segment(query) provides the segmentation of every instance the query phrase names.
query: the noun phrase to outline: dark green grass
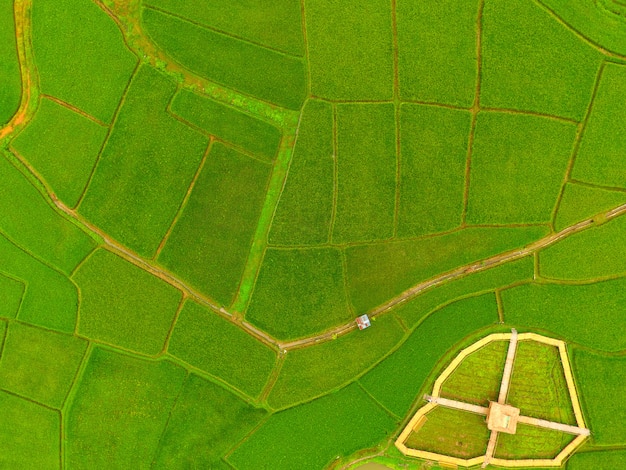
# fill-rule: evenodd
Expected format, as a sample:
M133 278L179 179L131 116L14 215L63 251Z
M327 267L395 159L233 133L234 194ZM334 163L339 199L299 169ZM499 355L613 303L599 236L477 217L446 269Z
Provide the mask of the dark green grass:
M626 220L623 216L605 224L585 231L567 238L545 249L540 252L540 274L548 278L563 279L591 279L604 276L626 273L626 258L617 254L623 252L626 247Z
M0 317L7 318L14 318L16 317L25 293L26 283L0 273L0 299L2 299L2 303L0 305Z
M120 31L112 19L93 2L81 0L70 0L62 2L55 0L42 0L33 5L32 18L32 34L33 50L42 92L56 97L77 107L91 115L107 123L111 121L120 100L137 62L137 58L126 48Z
M383 405L398 416L405 415L439 360L447 351L466 336L480 328L496 323L498 319L496 298L492 293L455 302L435 312L424 321L398 350L388 357L360 380L364 387Z
M145 4L163 9L187 18L203 25L227 32L233 35L296 55L304 56L304 43L302 29L301 7L299 0L283 0L279 2L271 0L256 0L241 2L233 2L229 0L214 0L210 2L198 1L192 1L182 2L178 0L147 0Z
M194 302L188 300L179 315L169 343L168 352L195 367L205 371L225 381L250 396L255 397L260 393L274 366L276 355L272 350L242 330L225 319Z
M470 187L467 214L468 224L538 223L549 222L567 170L576 134L576 125L529 115L498 113L482 113L478 116L471 160Z
M489 0L485 2L482 21L483 29L482 39L481 106L509 108L550 114L580 121L584 116L591 96L596 74L603 56L552 17L532 0L509 1L505 0Z
M254 154L260 158L269 162L274 161L281 139L281 134L279 129L265 122L252 117L235 109L208 98L183 89L174 98L171 105L171 111L191 123L201 128L220 139L225 140Z
M149 355L161 352L182 296L180 291L156 277L126 261L111 252L99 250L75 273L74 278L81 291L79 331L81 335Z
M394 431L397 423L379 407L356 385L351 385L334 394L328 395L312 402L274 415L227 459L239 470L266 470L318 469L326 467L338 456L346 456L364 448L372 447Z
M599 213L616 207L622 204L626 203L626 195L622 192L606 190L577 184L566 183L563 195L555 220L554 224L557 231L581 221L590 218Z
M428 314L438 307L448 303L452 300L473 293L490 290L515 283L533 280L534 264L532 257L526 257L519 260L513 261L491 269L477 272L428 290L395 308L396 314L408 325L412 327Z
M556 457L562 449L570 443L576 436L559 431L537 427L532 425L518 424L516 430L516 434L499 433L497 444L494 455L495 458L510 459L552 459Z
M68 468L79 469L110 468L148 468L157 450L158 443L167 423L168 417L186 377L185 370L165 361L146 361L95 347L93 351L73 401L65 415L64 423L66 436L65 463Z
M285 250L281 249L267 249L246 316L247 320L266 331L276 338L287 340L314 334L346 321L352 317L346 300L340 250L331 248Z
M400 196L398 219L398 236L416 236L450 230L460 225L464 202L465 171L471 116L469 112L436 107L407 104L401 106L401 122Z
M603 451L578 453L569 458L567 466L568 470L586 470L590 469L597 470L614 470L624 468L626 468L626 450L601 450Z
M390 3L384 0L370 0L366 2L355 0L308 0L305 5L308 51L308 55L310 63L311 87L313 95L331 99L354 100L384 100L391 99L393 95L393 60L392 19Z
M334 169L333 148L333 119L331 105L322 101L312 100L305 104L287 180L276 211L269 236L269 242L279 244L314 244L325 243L328 239L333 200L333 173Z
M305 97L306 87L306 68L303 60L263 48L210 30L152 9L147 8L142 10L142 18L143 26L155 43L176 61L190 70L207 79L228 87L289 109L299 109Z
M337 106L337 167L338 172L336 217L333 231L332 240L336 243L390 238L393 234L394 214L396 187L396 154L394 105L390 104L346 104Z
M183 468L220 468L220 458L234 445L243 438L268 413L264 410L253 407L222 388L195 375L191 374L186 382L180 395L173 409L153 462L152 468L162 469Z
M14 3L9 0L5 0L0 3L0 113L0 125L8 122L18 109L21 97L21 86L22 86L17 47L14 17Z
M71 272L75 267L95 246L95 242L88 235L73 224L59 215L48 203L41 194L18 169L9 162L8 157L0 152L0 208L0 227L2 232L31 253L67 274Z
M482 347L464 359L449 377L444 382L441 391L441 397L448 398L487 407L490 401L497 401L509 342L503 341L494 341Z
M57 409L61 408L68 393L87 346L87 342L82 339L67 335L55 333L14 322L10 322L0 365L0 388L4 389Z
M200 173L190 197L159 256L158 261L193 286L225 305L230 305L236 295L249 253L263 204L271 167L220 144L214 144Z
M622 445L626 443L624 428L626 421L626 383L624 379L624 371L626 367L626 357L606 357L582 350L575 350L573 367L578 389L583 406L587 426L591 429L594 442L600 445Z
M26 128L12 143L13 148L30 163L47 182L56 195L69 207L75 207L87 183L101 147L107 133L107 129L53 101L43 98L35 116Z
M385 355L402 339L404 332L393 316L389 315L374 320L371 327L363 331L354 331L338 338L315 346L291 351L287 354L279 376L268 399L268 404L274 408L282 408L317 396L345 383L364 371Z
M621 314L626 298L626 279L618 279L587 285L530 284L502 291L505 321L509 324L534 330L545 330L571 341L580 343L587 346L608 351L618 351L626 349L626 338L623 334L626 323L626 318Z
M397 27L398 37L400 96L404 99L443 103L459 106L470 107L473 103L476 85L477 71L477 30L478 0L444 0L436 3L422 2L397 2Z
M348 285L351 300L357 312L364 312L381 304L420 282L453 269L524 245L545 235L546 229L538 227L526 228L480 228L466 229L454 233L426 239L367 245L346 248Z
M557 422L576 425L576 421L564 374L559 351L557 347L532 341L522 341L518 343L507 399L507 403L519 409L522 415Z
M23 279L26 285L21 304L13 298L2 298L4 304L12 309L7 309L6 318L17 318L22 321L63 332L73 333L76 324L78 301L78 293L76 288L66 277L35 259L8 241L5 237L0 235L0 257L3 271L18 279ZM16 311L19 304L19 313Z
M87 192L79 208L80 213L104 231L141 255L148 257L152 256L176 215L206 149L208 140L167 114L164 109L176 90L176 85L163 75L148 66L142 66L133 81L112 132L104 149Z
M626 164L623 157L626 147L626 132L622 124L626 118L626 66L608 63L604 69L599 86L581 141L578 153L572 173L572 177L588 182L602 185L626 188Z
M420 429L411 433L407 439L406 446L413 449L427 451L464 459L471 459L485 454L490 433L487 427L484 416L458 410L438 406L426 415L426 421Z
M2 417L2 426L0 426L0 467L8 469L20 469L57 470L61 467L60 448L60 413L43 407L4 392L0 391L0 413Z

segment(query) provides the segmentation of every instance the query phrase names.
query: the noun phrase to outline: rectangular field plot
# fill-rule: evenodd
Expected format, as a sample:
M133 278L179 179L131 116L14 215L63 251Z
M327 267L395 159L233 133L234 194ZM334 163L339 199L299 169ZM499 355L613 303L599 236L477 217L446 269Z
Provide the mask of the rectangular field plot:
M572 172L573 177L580 180L601 185L626 188L626 163L623 157L626 147L626 135L622 124L626 118L626 66L609 63L604 68L596 96L589 115Z
M623 306L626 302L626 279L617 279L586 285L531 284L504 290L502 294L505 322L511 325L539 330L544 330L585 346L608 351L620 351L626 349L626 338L623 334L626 324L626 317L622 314Z
M311 100L305 105L288 175L272 224L269 241L275 244L320 244L328 240L332 210L334 185L333 178L334 164L333 151L333 117L331 104L316 100Z
M56 97L79 108L89 114L107 123L111 121L137 62L137 58L126 48L122 35L114 21L92 1L70 0L62 2L55 0L42 0L33 5L32 18L32 34L33 50L42 92Z
M181 90L174 98L171 104L171 110L174 114L199 127L217 138L222 139L242 148L269 162L274 160L281 138L281 134L279 129L269 124L228 106L186 90Z
M272 370L276 359L275 352L239 328L217 314L192 301L187 301L179 315L169 343L168 352L172 355L199 369L218 377L251 397L255 397L260 393Z
M613 470L621 468L626 468L626 450L605 450L601 452L596 452L578 453L572 456L568 461L568 470L587 470L591 468L595 470Z
M474 99L477 75L477 30L478 0L441 0L437 2L397 2L397 25L398 35L400 95L403 100L414 100L443 103L459 106L470 107Z
M165 108L175 91L176 85L165 76L148 66L142 66L133 80L114 127L95 170L95 174L79 207L79 212L104 231L141 255L148 257L153 255L175 216L197 169L208 144L208 139L184 125L166 113Z
M529 0L510 1L506 0L491 0L485 2L483 17L481 88L481 106L516 109L554 115L579 121L583 119L591 96L597 71L603 56L533 1Z
M418 398L421 388L432 373L436 364L447 351L467 335L481 328L494 324L498 321L497 305L495 295L488 294L465 299L453 303L431 314L409 337L397 350L359 380L367 391L384 406L398 416L405 416L411 405Z
M57 196L69 207L75 207L88 181L106 135L107 129L63 106L51 100L43 98L34 118L12 143L12 147L31 164L46 181Z
M186 377L186 371L166 361L146 361L95 347L92 353L73 401L65 415L64 423L66 438L65 455L66 465L70 468L137 468L139 463L151 462L156 452L160 439L168 421L168 417Z
M373 402L357 385L351 385L338 392L328 395L309 403L275 414L242 444L228 459L238 470L257 470L262 468L276 470L315 470L324 468L339 456L347 456L359 450L374 446L394 431L398 423Z
M471 161L470 184L467 218L468 224L548 223L560 192L571 155L576 135L576 125L529 115L498 113L482 113L478 115Z
M392 22L391 3L384 0L370 0L363 2L356 0L307 0L305 7L305 12L312 95L331 99L350 100L387 100L392 98L394 73L393 69Z
M142 13L142 22L145 29L156 44L177 62L202 77L230 88L289 109L298 109L304 100L306 91L306 67L302 59L277 52L212 30L150 8L143 8Z
M376 320L368 330L351 332L334 340L310 347L290 351L287 355L279 376L268 399L268 404L274 408L282 408L320 395L353 379L390 351L402 338L404 334L402 328L391 314Z
M195 375L190 374L174 407L156 453L152 468L166 470L174 468L221 468L224 464L219 460L228 450L244 437L267 414L266 410L255 408L224 389Z
M614 208L622 204L626 203L626 194L619 191L613 191L571 183L567 183L554 221L555 229L558 231L583 220L590 218L597 214Z
M226 306L230 305L238 289L263 204L271 167L216 142L212 147L191 193L190 197L159 256L158 261L193 286Z
M459 267L527 244L541 238L548 231L542 227L512 228L501 228L471 228L433 238L348 247L346 251L348 287L351 301L357 313L364 313L370 309L380 305L420 282Z
M469 112L419 105L403 104L401 108L401 121L400 196L398 220L398 236L416 236L449 230L460 225L464 202L465 172L471 117Z
M396 187L396 155L394 106L390 104L375 105L371 104L359 105L347 104L337 106L337 169L338 173L336 218L332 237L332 241L336 243L390 238L393 234L394 214Z
M20 104L22 82L17 49L14 13L14 2L5 1L0 4L0 62L2 65L0 72L0 82L2 85L0 88L0 126L9 121L18 108Z
M516 434L499 433L496 447L494 455L495 458L510 459L552 459L556 457L563 448L573 440L576 436L559 431L553 430L524 424L517 424Z
M2 299L2 303L0 306L0 317L5 318L15 318L22 302L26 287L26 283L24 282L0 273L0 299Z
M179 0L147 0L144 4L162 9L213 29L224 31L230 34L277 49L287 53L300 56L304 55L304 43L302 31L301 4L299 0L250 0L243 2L233 2L229 0L213 0L209 2L195 0L183 2Z

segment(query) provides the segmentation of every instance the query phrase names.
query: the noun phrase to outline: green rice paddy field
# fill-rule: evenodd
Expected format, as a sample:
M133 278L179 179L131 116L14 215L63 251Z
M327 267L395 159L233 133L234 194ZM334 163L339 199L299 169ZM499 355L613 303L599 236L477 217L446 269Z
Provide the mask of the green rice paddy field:
M590 437L561 467L570 470L626 468L626 43L626 4L620 0L279 0L0 0L0 469L167 469L284 470L351 469L371 460L393 468L438 468L436 463L403 456L393 444L440 373L460 350L487 334L517 329L565 340ZM560 359L550 351L532 351L522 344L519 353L526 367L517 376L546 385L509 398L532 416L572 422L571 410L559 408L565 382L552 374ZM440 438L412 444L460 457L482 455L487 436L483 417L445 412L433 414L428 425ZM539 459L566 439L521 427L519 436L500 441L498 457ZM481 404L500 377L474 373L466 363L446 386L448 395ZM504 348L493 347L469 365L503 360ZM370 315L371 327L359 332L353 319L362 313ZM443 436L450 427L462 429L466 443Z

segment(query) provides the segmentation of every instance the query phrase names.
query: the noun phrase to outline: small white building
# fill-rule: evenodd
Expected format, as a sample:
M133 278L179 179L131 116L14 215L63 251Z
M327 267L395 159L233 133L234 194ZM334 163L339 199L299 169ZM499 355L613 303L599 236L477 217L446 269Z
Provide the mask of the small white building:
M371 323L369 318L367 314L364 314L356 318L356 322L359 329L363 330L371 326Z

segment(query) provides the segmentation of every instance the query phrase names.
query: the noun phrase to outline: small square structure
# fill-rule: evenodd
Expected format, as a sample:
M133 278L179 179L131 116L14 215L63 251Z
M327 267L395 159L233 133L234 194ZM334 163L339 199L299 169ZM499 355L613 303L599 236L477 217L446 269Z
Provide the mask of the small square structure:
M487 416L487 421L488 429L492 431L501 432L511 434L515 434L516 432L517 423L520 413L519 409L509 405L503 405L496 402L490 402L489 410Z
M371 326L370 320L367 314L365 314L358 317L357 316L356 322L360 330L363 330Z

